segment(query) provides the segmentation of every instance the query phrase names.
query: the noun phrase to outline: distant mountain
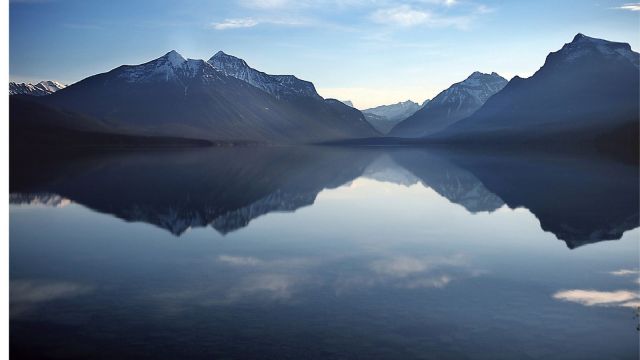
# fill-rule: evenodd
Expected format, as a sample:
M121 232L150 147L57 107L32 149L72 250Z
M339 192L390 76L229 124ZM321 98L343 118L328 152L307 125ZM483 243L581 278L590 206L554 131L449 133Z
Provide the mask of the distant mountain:
M495 73L487 74L475 72L465 80L455 84L443 91L408 118L395 126L389 134L390 136L415 138L425 136L439 131L470 115L480 108L490 97L499 91L507 84L507 80Z
M354 107L353 103L351 102L353 101L347 100L343 100L345 101L340 101L344 104L351 107Z
M9 95L22 95L41 96L48 95L62 89L67 86L55 81L46 80L48 81L42 81L36 84L26 83L21 83L9 82Z
M554 143L585 142L625 144L637 155L638 141L640 54L631 50L630 44L607 41L577 34L571 42L566 44L558 51L549 54L543 66L530 78L513 78L503 90L489 99L485 105L471 116L432 136L441 139L456 139L465 141L508 142L526 143L530 141L550 141Z
M379 131L384 134L388 133L395 125L412 115L421 108L421 105L409 100L389 105L384 105L368 109L362 110L362 112L367 120ZM430 100L425 100L424 105Z
M245 141L303 143L345 138L378 136L377 132L368 124L360 112L335 100L321 98L311 83L286 75L271 76L243 66L246 62L218 52L212 62L226 70L222 70L203 60L186 59L176 52L172 51L161 57L140 65L124 65L105 73L90 77L67 87L49 96L37 98L39 103L55 111L72 113L106 125L110 133L151 136L165 136L200 139L215 141ZM23 116L29 117L28 112L23 112Z

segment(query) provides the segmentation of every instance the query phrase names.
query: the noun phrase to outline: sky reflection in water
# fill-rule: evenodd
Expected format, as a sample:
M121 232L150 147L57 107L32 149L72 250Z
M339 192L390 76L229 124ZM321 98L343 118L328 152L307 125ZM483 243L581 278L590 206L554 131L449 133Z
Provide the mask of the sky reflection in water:
M567 158L533 158L524 163L500 156L474 156L411 150L392 151L301 150L295 153L276 149L257 156L244 150L167 154L125 154L66 160L63 173L45 169L34 179L29 174L39 173L27 165L12 173L11 240L11 343L14 356L117 357L344 358L638 358L635 307L638 303L638 205L623 199L637 189L637 167L614 163L593 163ZM593 194L590 199L578 198L580 192Z

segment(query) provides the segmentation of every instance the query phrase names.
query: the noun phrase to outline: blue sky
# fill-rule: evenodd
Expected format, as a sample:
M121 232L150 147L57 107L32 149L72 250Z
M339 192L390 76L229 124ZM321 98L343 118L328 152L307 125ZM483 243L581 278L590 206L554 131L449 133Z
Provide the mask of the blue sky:
M578 32L591 36L630 43L636 52L640 47L640 3L621 0L540 0L536 1L464 0L423 0L407 1L385 0L242 0L231 1L193 0L176 1L154 0L105 1L83 0L10 0L10 80L15 81L38 81L51 78L68 84L121 65L143 63L174 49L185 57L207 59L219 50L241 57L257 69L274 74L293 74L303 79L313 81L321 95L352 101L360 108L410 99L419 102L429 98L475 71L496 72L509 79L515 75L529 76L542 65L547 54L558 49Z

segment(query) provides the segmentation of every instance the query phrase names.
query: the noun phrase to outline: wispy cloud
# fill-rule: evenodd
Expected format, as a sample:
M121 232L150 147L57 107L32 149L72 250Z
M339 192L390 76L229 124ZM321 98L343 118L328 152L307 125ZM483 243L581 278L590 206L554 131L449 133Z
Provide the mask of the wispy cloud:
M415 9L408 5L402 5L397 7L377 10L371 15L371 18L374 22L382 24L389 24L403 26L412 26L425 23L434 17L430 12Z
M640 270L636 269L621 269L619 270L618 270L610 272L611 275L618 276L638 275L640 275Z
M560 300L578 303L587 306L610 306L637 307L640 303L640 296L635 292L626 290L610 291L584 290L578 289L574 289L572 290L568 290L560 291L554 294L553 297Z
M461 2L457 0L426 0L414 1L410 3L392 0L323 0L319 1L303 0L294 1L290 0L239 0L239 4L249 12L247 17L239 18L230 18L212 24L213 29L220 30L254 27L261 24L321 27L344 30L349 29L351 24L338 24L323 17L320 13L350 11L356 14L366 14L364 18L376 24L383 24L400 27L410 27L420 25L431 27L452 27L464 29L468 28L471 21L480 14L485 14L493 11L493 9L473 1Z
M248 8L267 9L279 9L289 7L293 4L291 0L242 0L241 3L244 6Z
M632 11L640 11L640 3L638 2L634 3L627 3L620 6L616 7L616 9Z
M216 30L224 30L244 28L249 28L264 24L287 26L313 26L318 24L314 20L302 17L281 17L259 18L248 17L246 18L240 18L226 19L220 22L216 22L211 25L212 28Z
M400 6L378 9L371 13L370 18L375 23L386 25L402 27L424 26L431 27L451 27L461 29L467 29L475 18L480 15L492 12L493 10L483 5L475 6L472 10L460 11L456 12L456 15L443 14L436 9L417 7L405 4Z
M231 19L226 19L220 22L212 23L212 27L217 30L222 30L242 28L248 28L256 26L259 22L252 18L235 18Z

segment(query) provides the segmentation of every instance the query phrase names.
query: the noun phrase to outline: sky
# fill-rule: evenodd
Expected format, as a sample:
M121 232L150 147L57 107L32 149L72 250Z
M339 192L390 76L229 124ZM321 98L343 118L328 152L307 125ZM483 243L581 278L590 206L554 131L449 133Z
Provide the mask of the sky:
M219 50L245 59L250 66L271 74L290 74L313 82L321 96L351 101L360 109L407 100L422 102L476 71L496 72L508 79L516 75L528 78L542 65L548 53L559 49L579 32L589 36L629 43L636 52L640 47L640 3L621 0L539 0L535 1L469 0L231 0L227 1L199 0L168 1L164 0L10 0L10 81L35 82L47 79L70 84L97 73L105 72L123 64L140 64L159 57L171 50L176 50L186 58L208 59Z

